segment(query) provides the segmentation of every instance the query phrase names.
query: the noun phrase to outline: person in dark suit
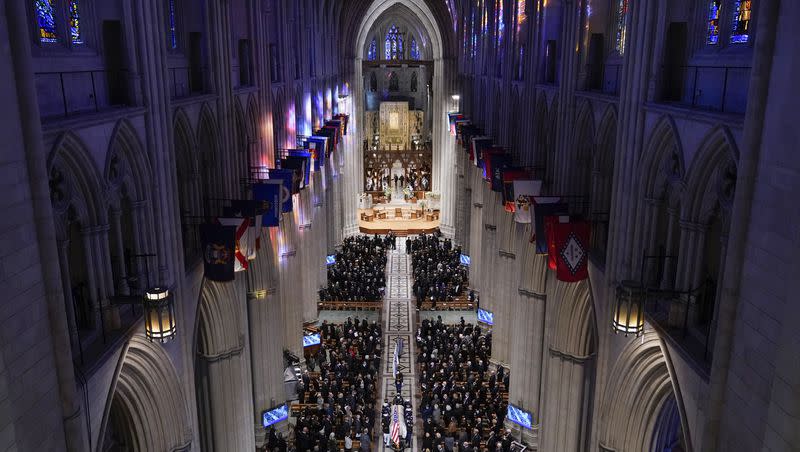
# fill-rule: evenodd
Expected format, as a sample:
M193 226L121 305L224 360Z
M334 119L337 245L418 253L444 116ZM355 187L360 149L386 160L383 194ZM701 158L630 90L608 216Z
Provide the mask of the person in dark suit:
M406 242L406 254L411 254L411 251L412 243L411 239L407 237Z

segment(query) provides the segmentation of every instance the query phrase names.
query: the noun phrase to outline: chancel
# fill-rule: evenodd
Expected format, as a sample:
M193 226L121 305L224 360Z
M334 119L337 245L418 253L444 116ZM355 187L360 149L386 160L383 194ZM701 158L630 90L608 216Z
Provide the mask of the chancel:
M0 8L0 96L3 100L0 161L0 320L0 450L92 452L418 451L423 452L691 452L800 450L800 305L794 301L800 291L800 163L797 118L800 1L778 0L5 0Z

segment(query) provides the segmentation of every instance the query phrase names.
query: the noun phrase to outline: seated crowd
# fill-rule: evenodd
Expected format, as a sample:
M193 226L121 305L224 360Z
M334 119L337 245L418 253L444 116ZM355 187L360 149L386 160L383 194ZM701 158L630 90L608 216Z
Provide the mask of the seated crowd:
M376 236L372 237L360 235L347 237L344 241L340 251L336 253L335 263L329 266L327 272L328 286L319 290L320 301L377 301L382 299L386 283L385 273L387 241Z
M451 301L462 294L467 283L467 268L460 265L461 247L453 248L451 239L440 240L437 236L424 234L413 240L407 240L407 252L411 252L414 282L413 287L413 292L416 299L418 310L422 305L423 300L430 300L435 308L436 301Z
M472 451L492 450L509 451L511 446L511 439L503 424L507 410L508 372L501 366L494 370L490 368L489 361L491 353L491 332L483 332L479 326L465 323L463 317L458 325L445 325L439 316L437 321L423 320L416 336L421 393L420 416L423 421L422 451Z
M301 407L295 430L295 448L298 452L309 451L335 451L352 449L355 441L360 441L360 450L369 452L373 435L378 372L380 365L382 331L378 322L348 318L344 324L321 323L322 343L313 358L320 368L319 372L305 372L296 386Z

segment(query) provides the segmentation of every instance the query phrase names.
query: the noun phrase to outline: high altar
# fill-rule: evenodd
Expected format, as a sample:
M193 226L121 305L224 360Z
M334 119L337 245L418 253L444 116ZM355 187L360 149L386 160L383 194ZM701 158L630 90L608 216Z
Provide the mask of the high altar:
M431 148L425 139L424 111L409 110L409 102L388 101L381 103L378 111L365 111L366 137L364 145L364 190L385 202L402 202L408 198L421 198L421 192L430 190L431 176Z

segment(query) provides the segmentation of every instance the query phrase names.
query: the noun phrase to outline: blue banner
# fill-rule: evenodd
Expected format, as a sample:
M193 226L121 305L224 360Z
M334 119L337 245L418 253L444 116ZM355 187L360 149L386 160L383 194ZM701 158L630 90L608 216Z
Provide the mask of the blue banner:
M281 210L281 194L283 187L282 181L276 180L272 181L266 180L261 183L253 184L253 199L259 202L262 213L262 226L267 227L274 227L279 225Z

